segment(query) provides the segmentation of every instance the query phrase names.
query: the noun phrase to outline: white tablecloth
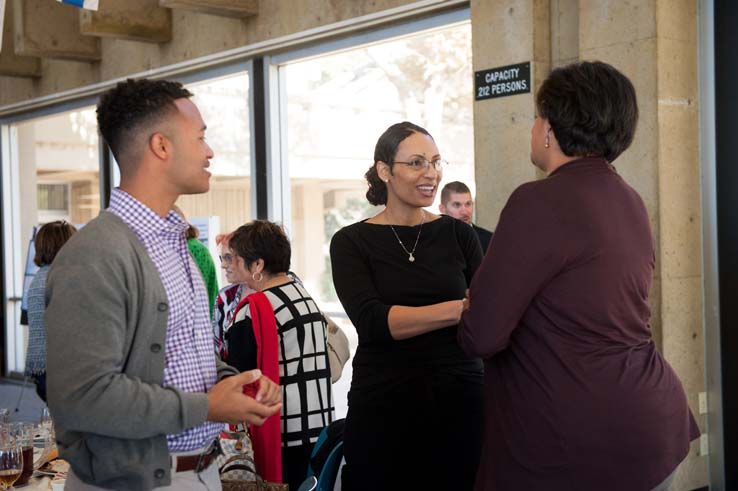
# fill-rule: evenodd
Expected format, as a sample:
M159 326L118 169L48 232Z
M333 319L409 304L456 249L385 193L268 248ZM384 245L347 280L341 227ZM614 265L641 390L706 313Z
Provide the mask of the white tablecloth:
M51 490L51 478L47 476L41 477L32 477L27 484L20 487L15 487L19 491L47 491Z

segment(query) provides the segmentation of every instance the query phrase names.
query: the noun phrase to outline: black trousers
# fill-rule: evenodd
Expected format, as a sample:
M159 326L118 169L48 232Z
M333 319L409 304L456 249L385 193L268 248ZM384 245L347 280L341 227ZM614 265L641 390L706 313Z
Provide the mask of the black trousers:
M347 417L344 439L344 453L346 460L342 476L342 490L347 491L405 490L416 489L446 491L467 491L473 488L481 451L483 428L483 388L481 375L477 377L435 373L405 384L371 400L361 400L361 394L352 398Z
M313 445L307 445L292 447L282 447L282 475L283 483L289 484L289 490L297 490L302 482L306 479L307 475L310 455L312 451Z
M46 395L46 372L43 373L32 375L31 378L35 385L36 392L39 397L43 402L47 402Z

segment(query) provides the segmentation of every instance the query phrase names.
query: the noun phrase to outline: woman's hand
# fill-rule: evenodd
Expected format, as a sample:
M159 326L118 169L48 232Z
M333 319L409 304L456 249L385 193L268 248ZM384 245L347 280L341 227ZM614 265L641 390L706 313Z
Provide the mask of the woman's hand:
M462 312L469 310L470 304L469 289L466 289L465 294L465 298L462 300L463 304Z

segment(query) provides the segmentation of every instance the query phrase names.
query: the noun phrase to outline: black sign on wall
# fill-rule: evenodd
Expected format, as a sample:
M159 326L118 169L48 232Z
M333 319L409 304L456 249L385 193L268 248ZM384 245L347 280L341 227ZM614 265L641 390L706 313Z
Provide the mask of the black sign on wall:
M494 68L475 72L475 101L514 95L531 92L530 69L530 62L523 63Z

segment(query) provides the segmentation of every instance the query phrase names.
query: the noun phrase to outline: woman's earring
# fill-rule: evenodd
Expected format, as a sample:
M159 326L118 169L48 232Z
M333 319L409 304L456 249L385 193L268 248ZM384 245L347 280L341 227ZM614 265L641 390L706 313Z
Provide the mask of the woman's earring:
M263 274L259 272L255 273L252 273L252 278L255 282L260 283L263 279ZM257 277L258 274L258 279Z
M550 146L549 138L549 134L550 130L546 134L544 146L545 148L549 148Z

